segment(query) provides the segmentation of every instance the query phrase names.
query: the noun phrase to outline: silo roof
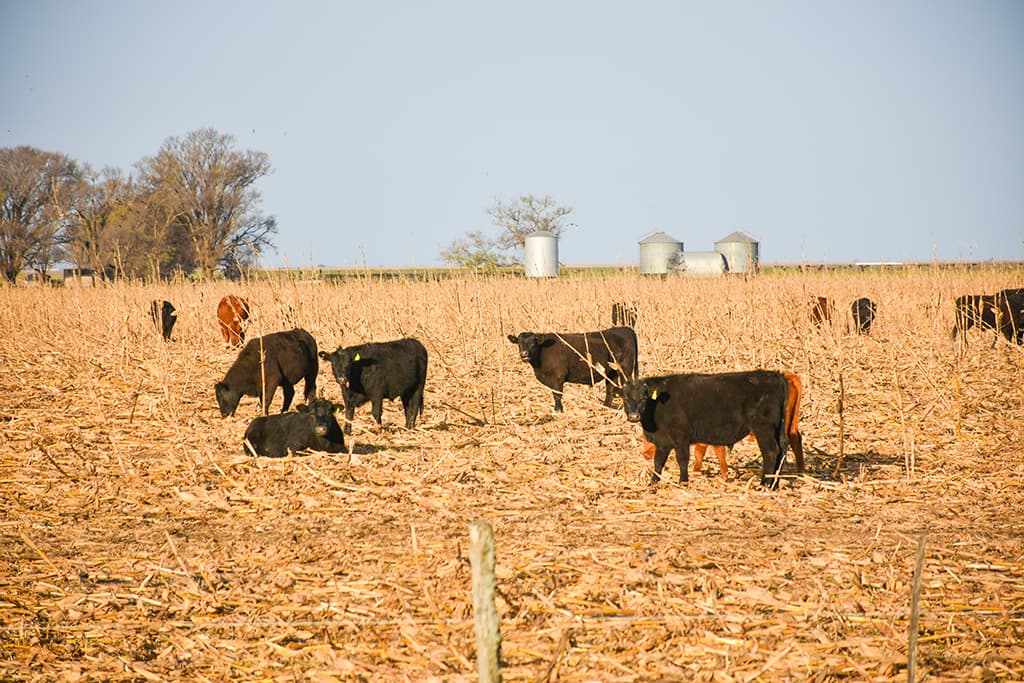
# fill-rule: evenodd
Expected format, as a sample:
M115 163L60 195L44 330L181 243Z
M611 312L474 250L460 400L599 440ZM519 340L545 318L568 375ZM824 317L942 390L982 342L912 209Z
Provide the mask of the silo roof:
M757 240L748 234L741 231L735 231L717 241L716 244L721 243L758 243L758 240Z
M680 244L680 241L661 231L658 231L651 234L640 241L639 244L660 243L669 243Z

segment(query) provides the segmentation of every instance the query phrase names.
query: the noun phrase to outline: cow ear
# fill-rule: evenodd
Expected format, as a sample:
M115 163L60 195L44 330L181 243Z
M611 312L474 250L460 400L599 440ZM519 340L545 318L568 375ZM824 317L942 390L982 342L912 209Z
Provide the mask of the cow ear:
M301 413L307 413L309 410L309 406L305 404L300 404L296 406L296 410Z
M324 360L331 360L331 356L327 352L321 351L318 354L319 357Z
M510 334L511 335L507 335L508 338L510 342L514 344L518 344L519 342L518 337Z
M343 411L343 405L341 404L333 404L333 411L334 415L341 415Z
M540 342L540 347L548 347L554 345L557 341L557 339L553 337L549 337L544 339Z

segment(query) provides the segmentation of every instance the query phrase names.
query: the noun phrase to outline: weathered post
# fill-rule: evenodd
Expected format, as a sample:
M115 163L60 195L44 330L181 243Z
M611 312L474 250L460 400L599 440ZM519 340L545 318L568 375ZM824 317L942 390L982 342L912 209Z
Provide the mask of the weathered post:
M494 599L496 586L495 569L495 543L491 525L486 520L476 520L470 526L470 559L472 571L473 603L474 608L478 674L481 683L501 683L500 660L501 637L499 621Z

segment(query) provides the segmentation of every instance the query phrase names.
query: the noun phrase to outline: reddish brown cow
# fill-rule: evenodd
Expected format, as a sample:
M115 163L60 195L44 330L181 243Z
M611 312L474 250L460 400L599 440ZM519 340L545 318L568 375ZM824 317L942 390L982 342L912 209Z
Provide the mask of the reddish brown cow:
M217 314L220 330L226 344L233 347L238 347L242 345L245 335L241 324L248 319L250 314L249 304L245 299L234 295L227 295L220 300L217 310Z
M786 411L786 428L789 444L794 452L798 474L804 474L804 462L802 444L802 436L799 430L800 403L802 391L802 381L795 373L783 371L789 387ZM694 445L694 472L701 471L703 457L708 447L708 444L698 443ZM726 452L727 446L713 446L719 462L721 475L724 479L727 475ZM648 448L645 446L645 456ZM753 439L753 435L747 438ZM651 449L653 454L653 443Z
M814 324L820 326L824 323L830 323L832 319L835 308L834 302L826 297L817 296L810 299L810 318Z

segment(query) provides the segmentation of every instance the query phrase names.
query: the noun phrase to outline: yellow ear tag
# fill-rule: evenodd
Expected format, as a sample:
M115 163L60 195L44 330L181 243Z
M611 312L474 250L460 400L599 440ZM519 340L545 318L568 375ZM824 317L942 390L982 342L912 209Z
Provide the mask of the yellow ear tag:
M340 407L335 407L333 413L336 415L340 415L342 411Z
M657 389L652 389L650 393L650 399L652 400L656 400L658 396L658 392Z
M359 361L360 359L360 354L358 353L354 356L353 361Z

